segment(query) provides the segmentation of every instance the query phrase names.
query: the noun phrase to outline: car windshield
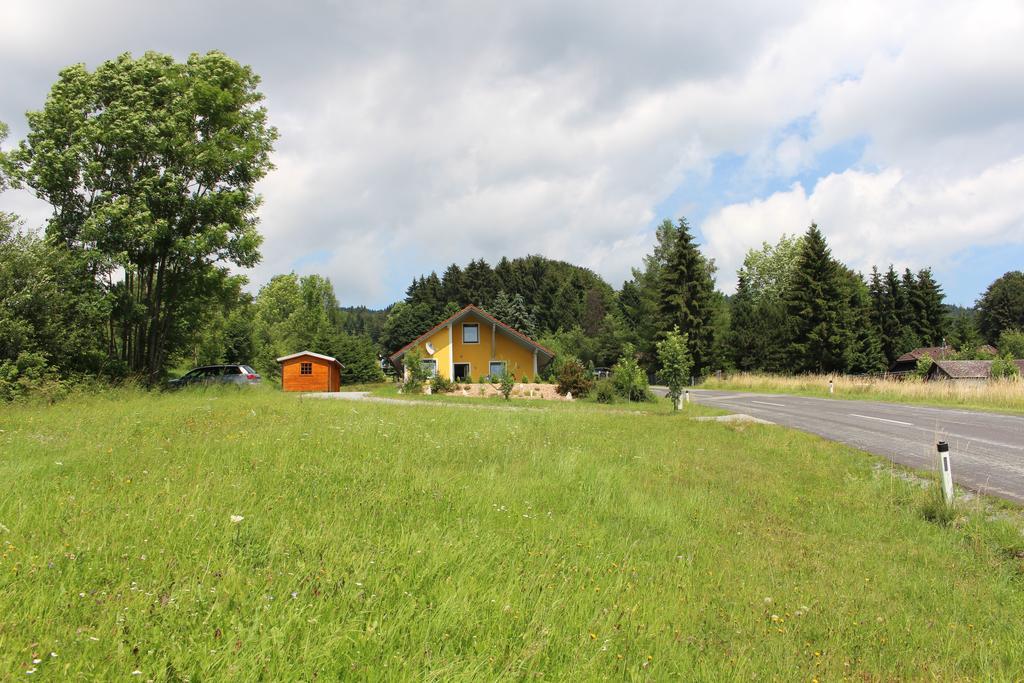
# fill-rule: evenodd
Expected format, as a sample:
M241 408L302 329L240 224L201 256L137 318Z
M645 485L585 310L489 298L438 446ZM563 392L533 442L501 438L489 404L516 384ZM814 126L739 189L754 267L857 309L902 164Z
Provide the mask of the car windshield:
M257 374L254 369L249 366L245 365L241 366L242 370L248 374Z

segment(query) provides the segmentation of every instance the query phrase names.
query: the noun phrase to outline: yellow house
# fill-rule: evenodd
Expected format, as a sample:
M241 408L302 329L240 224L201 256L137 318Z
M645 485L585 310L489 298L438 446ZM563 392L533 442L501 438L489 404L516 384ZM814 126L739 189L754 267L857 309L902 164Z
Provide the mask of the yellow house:
M429 368L432 374L439 374L447 379L469 382L484 376L500 376L510 371L517 379L528 377L535 382L540 370L552 360L554 353L476 306L469 305L408 344L390 357L390 361L400 370L402 357L412 348L419 347L423 364Z

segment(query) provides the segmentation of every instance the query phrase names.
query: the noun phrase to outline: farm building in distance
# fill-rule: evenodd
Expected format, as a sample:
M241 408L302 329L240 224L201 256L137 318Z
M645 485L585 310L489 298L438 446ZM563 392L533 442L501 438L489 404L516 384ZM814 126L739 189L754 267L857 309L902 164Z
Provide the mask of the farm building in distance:
M956 350L948 346L941 347L923 347L915 349L898 357L889 371L894 374L912 372L916 370L918 360L924 357L930 357L934 361L939 361L953 358L956 354Z
M935 362L955 359L958 352L953 347L947 346L940 347L923 347L917 348L898 357L890 369L890 374L903 374L910 373L916 370L918 360L925 357L929 357ZM984 345L977 348L978 353L993 357L999 354L997 349L989 345Z
M497 377L511 372L519 381L526 377L536 380L540 370L552 360L555 354L526 335L497 319L478 307L471 304L423 334L389 357L392 364L401 372L402 357L415 346L420 349L422 361L432 375L437 374L450 380L465 382L484 376Z
M926 380L952 380L977 383L987 382L991 377L993 361L989 360L967 360L965 361L937 361L931 368L926 376ZM1024 376L1024 360L1014 360L1019 372Z
M340 391L340 384L341 372L344 367L338 360L332 357L307 351L297 353L275 359L281 366L282 388L285 391L316 392L335 392Z

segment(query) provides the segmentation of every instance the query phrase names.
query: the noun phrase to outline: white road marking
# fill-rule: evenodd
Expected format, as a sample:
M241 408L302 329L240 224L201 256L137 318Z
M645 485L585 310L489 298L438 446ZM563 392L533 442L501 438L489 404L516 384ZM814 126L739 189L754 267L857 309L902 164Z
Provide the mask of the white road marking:
M785 405L776 403L767 402L752 400L751 403L766 405L777 407L785 407Z
M913 426L912 423L889 419L869 416L858 414L851 413L850 416L859 417L865 419L881 421L889 423L897 424L905 426Z

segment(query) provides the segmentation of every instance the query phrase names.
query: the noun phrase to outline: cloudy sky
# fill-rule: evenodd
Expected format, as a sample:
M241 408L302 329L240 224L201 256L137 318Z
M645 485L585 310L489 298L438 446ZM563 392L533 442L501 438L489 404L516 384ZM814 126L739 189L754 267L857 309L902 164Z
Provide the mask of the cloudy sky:
M282 135L274 158L277 168L262 184L263 263L249 274L255 287L278 272L321 273L331 277L343 304L385 305L400 297L411 277L455 262L539 253L594 268L617 288L652 245L653 227L664 218L687 217L719 267L718 287L730 293L745 250L818 221L838 257L852 266L932 266L952 303L970 304L994 278L1024 263L1024 8L1020 0L900 1L548 2L194 2L5 0L0 6L0 118L13 129L9 145L25 133L24 111L40 108L59 68L78 61L93 66L124 51L158 50L180 57L219 48L261 74L270 116ZM21 213L30 225L41 224L47 210L22 192L0 195L0 209Z

